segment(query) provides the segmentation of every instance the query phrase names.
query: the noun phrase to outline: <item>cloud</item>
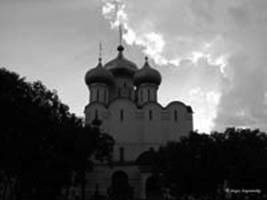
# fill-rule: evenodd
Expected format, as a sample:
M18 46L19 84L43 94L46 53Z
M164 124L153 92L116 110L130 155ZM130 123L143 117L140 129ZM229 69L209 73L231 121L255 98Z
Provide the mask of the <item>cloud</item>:
M82 0L78 1L68 0L0 0L0 40L1 44L0 51L1 64L26 76L32 80L41 79L51 88L56 88L63 100L70 104L72 109L81 115L84 105L88 103L87 92L83 79L85 71L96 65L98 52L97 48L99 40L103 40L103 59L108 60L116 54L115 46L118 40L114 37L117 26L121 23L124 29L123 40L132 48L126 48L125 55L142 66L144 61L141 57L145 54L150 57L150 64L161 71L163 78L163 82L159 90L159 98L162 104L166 104L174 99L183 101L193 107L195 127L201 131L208 131L212 129L223 129L228 126L258 127L266 131L267 107L267 74L266 70L267 56L267 0L261 0L173 0L145 0ZM73 91L77 91L77 95L73 95Z
M104 0L103 5L103 14L111 23L113 28L121 22L125 29L124 40L130 45L140 46L144 53L150 56L156 64L160 65L163 74L168 74L171 80L177 85L183 85L182 89L177 87L177 96L190 102L195 110L197 128L204 130L223 129L228 126L257 127L267 131L267 126L264 122L267 118L266 96L267 90L266 74L267 50L267 1L263 0L250 1L246 0L227 1L215 0L159 0L156 4L153 0L143 1L139 0L131 1L118 0L114 1ZM110 9L104 9L112 5L121 5ZM176 78L166 72L171 69ZM161 93L167 94L168 90ZM113 13L121 13L119 15Z

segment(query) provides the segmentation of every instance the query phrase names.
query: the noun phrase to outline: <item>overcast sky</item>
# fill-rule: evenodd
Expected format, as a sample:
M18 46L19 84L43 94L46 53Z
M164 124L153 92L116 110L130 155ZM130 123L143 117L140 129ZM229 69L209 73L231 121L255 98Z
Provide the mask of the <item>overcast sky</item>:
M116 47L118 43L118 31L116 25L123 24L124 32L125 56L135 62L141 68L143 64L145 55L149 55L151 64L161 72L163 79L159 92L159 99L163 106L174 100L179 100L193 107L194 112L194 127L200 131L222 130L226 127L233 126L267 129L267 0L132 0L120 0L114 1L102 0L0 0L0 66L13 70L26 77L28 81L40 80L50 89L56 89L62 101L70 106L71 111L83 117L83 110L88 101L88 90L84 82L84 76L87 70L96 66L98 55L98 43L102 40L103 52L103 60L106 62L116 56Z

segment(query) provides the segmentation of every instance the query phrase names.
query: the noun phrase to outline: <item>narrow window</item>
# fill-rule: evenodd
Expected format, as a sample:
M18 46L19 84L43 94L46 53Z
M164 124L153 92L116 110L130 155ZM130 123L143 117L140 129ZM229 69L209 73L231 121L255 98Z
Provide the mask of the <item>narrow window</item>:
M177 110L175 110L174 113L174 121L176 121L176 123L178 119Z
M150 111L149 109L149 120L151 121L153 119L153 115L151 114L153 114L151 109Z
M150 101L150 89L148 89L148 101Z
M124 119L124 112L121 108L120 113L120 121L122 122Z
M97 95L96 100L99 101L99 90L97 88Z
M140 95L140 100L142 104L143 101L143 90L141 88Z
M124 160L124 148L122 147L120 147L119 152L120 158L120 162L123 162Z
M98 118L98 110L95 110L95 118Z
M93 99L94 97L94 90L91 90L90 96L90 100L91 102L95 100Z
M104 94L104 102L106 102L107 95L107 91L105 89Z

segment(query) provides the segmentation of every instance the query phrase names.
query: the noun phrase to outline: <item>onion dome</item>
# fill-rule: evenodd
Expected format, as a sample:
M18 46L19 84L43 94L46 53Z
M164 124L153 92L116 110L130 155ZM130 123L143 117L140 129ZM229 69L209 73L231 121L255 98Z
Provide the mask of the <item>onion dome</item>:
M138 69L136 64L128 60L123 56L123 52L124 48L122 45L119 45L117 49L119 51L118 56L114 59L105 64L104 68L112 72L114 74L112 75L118 76L122 75L122 76L126 75L127 76L133 76L134 74L137 70Z
M142 69L141 69L135 73L134 78L134 83L137 87L138 86L143 83L150 83L158 85L161 83L161 76L159 72L155 69L151 68L148 62L148 58L146 56L145 61L145 63Z
M108 85L113 83L114 78L111 72L105 69L102 65L101 58L99 58L99 62L98 65L94 68L90 70L86 73L85 80L86 84L89 85L93 83L103 83L108 84Z

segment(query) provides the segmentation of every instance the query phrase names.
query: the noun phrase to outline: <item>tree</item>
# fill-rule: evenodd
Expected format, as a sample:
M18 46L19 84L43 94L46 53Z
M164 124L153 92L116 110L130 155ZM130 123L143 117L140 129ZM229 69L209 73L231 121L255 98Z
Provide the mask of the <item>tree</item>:
M86 172L92 169L93 164L92 160L89 159L88 155L94 155L94 159L98 160L104 162L102 161L110 162L111 158L112 148L114 144L114 141L112 137L111 137L107 134L102 132L100 128L100 126L85 126L79 133L79 134L75 142L75 150L73 159L72 159L74 164L73 167L78 174L78 182L79 182L81 186L82 196L82 200L86 199L85 198L86 175Z
M106 134L101 132L98 128L84 127L81 119L70 113L68 107L60 101L55 91L50 91L39 81L31 83L26 81L17 74L4 69L0 69L0 138L0 170L5 178L9 180L16 178L16 188L20 187L18 195L16 193L18 199L55 199L63 185L70 184L71 176L73 170L77 170L88 163L90 163L89 157L95 154L98 158L107 159L110 155L113 143L113 139Z
M225 167L225 172L224 177L229 181L230 187L235 188L259 188L265 190L267 188L264 180L266 180L267 176L266 172L267 162L267 138L266 134L258 130L242 129L228 128L224 133L224 141L222 146L221 144L221 164Z
M229 183L228 187L240 189L244 188L251 189L261 189L266 192L267 186L265 181L267 177L267 173L265 169L267 168L267 138L266 134L257 130L243 129L227 128L224 133L215 132L209 135L205 134L201 134L194 132L190 133L188 137L183 137L177 142L168 143L167 145L160 148L157 153L157 161L154 165L155 171L157 173L163 174L164 178L163 186L170 188L173 194L177 196L180 194L191 193L199 194L208 193L216 193L218 188L222 187L225 180Z

